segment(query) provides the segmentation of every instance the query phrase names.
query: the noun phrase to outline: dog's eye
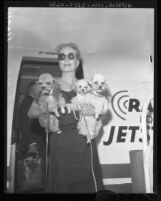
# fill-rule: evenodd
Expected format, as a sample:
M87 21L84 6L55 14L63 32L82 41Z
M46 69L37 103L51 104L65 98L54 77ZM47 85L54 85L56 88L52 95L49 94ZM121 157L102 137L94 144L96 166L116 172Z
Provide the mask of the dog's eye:
M96 81L93 83L98 84L98 82Z
M38 85L42 85L42 82L37 82Z
M82 86L79 86L79 88L82 88Z
M106 82L101 82L102 85L106 84L104 83Z
M46 82L47 86L48 85L52 84L50 82Z

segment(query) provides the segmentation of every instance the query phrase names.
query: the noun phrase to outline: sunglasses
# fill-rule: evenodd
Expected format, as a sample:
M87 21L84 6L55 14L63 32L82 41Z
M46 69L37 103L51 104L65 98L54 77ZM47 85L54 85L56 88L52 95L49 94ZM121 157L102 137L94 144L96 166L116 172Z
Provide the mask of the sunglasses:
M58 60L62 60L62 61L66 59L67 56L68 60L73 60L77 57L77 53L71 53L73 52L69 53L70 54L66 55L63 53L58 54Z

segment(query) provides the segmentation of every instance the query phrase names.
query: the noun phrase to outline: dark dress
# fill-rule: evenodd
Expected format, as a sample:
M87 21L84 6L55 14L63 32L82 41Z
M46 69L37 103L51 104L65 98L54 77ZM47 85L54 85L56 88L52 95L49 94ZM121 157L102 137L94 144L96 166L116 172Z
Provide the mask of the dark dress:
M74 116L72 112L69 115L66 111L65 115L60 113L60 129L62 130L62 134L50 133L49 146L49 157L48 176L46 188L46 193L95 193L96 189L93 175L92 171L91 160L91 152L93 155L93 166L94 170L95 180L97 184L97 191L103 190L102 177L101 170L99 162L95 140L92 140L92 152L91 151L91 146L86 143L86 138L79 134L76 127L77 125L77 121ZM62 91L64 97L69 104L71 98L76 95L74 91L68 92Z

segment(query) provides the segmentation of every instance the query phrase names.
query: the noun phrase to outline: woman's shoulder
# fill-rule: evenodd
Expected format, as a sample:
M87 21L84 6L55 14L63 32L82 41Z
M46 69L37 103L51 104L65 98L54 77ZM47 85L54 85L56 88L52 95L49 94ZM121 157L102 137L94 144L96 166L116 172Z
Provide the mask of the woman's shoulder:
M54 78L58 83L62 83L63 81L61 77L54 77ZM75 78L73 84L75 84L75 82L79 81L77 80L79 79Z

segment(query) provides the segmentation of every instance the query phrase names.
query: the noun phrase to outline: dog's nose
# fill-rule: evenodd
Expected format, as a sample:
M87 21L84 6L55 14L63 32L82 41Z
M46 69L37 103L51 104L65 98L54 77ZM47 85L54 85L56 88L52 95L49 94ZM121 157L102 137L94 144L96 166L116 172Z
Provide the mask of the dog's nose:
M99 86L99 89L102 89L102 86Z
M42 89L45 89L45 86L41 86Z

